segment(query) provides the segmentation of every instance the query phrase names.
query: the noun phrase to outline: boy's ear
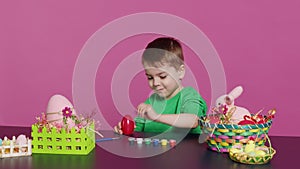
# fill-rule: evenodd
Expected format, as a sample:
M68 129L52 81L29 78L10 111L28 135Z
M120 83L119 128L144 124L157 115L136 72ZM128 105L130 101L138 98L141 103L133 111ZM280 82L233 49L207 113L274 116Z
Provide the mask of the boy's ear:
M179 71L179 76L180 80L182 80L185 74L185 66L183 65L182 64L179 68L178 73Z

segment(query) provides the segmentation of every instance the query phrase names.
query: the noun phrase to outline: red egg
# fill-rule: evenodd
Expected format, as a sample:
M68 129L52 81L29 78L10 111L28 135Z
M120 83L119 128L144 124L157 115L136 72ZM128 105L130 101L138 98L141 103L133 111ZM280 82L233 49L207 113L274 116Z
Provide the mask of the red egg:
M246 115L244 116L244 120L241 121L237 124L240 125L253 125L256 123L251 119L252 118Z
M133 133L134 129L134 121L130 115L126 115L122 118L121 125L123 134L127 135L131 135Z

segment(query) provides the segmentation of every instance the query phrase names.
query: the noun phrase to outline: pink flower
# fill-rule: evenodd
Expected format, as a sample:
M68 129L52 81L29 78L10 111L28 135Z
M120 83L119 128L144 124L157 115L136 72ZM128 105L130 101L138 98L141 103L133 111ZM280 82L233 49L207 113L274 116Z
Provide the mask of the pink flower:
M72 111L70 107L66 107L61 111L63 112L63 116L68 118L69 117L73 116L72 115Z
M63 122L61 121L59 122L54 122L53 125L57 130L59 132L62 130L63 126Z
M41 117L36 117L37 120L40 125L44 125L47 124L47 120L46 115L45 113L42 113Z
M68 131L69 130L70 130L74 127L76 126L75 121L74 121L70 118L69 117L66 121Z
M96 130L100 130L100 121L98 120L96 121L95 122L95 128Z
M47 122L47 117L45 113L42 113L42 115L41 120L42 124L46 124Z
M38 129L38 133L41 133L43 128L41 125Z
M76 131L78 134L83 126L79 124L76 126L75 127Z
M84 120L83 120L78 124L81 126L86 126L88 123Z

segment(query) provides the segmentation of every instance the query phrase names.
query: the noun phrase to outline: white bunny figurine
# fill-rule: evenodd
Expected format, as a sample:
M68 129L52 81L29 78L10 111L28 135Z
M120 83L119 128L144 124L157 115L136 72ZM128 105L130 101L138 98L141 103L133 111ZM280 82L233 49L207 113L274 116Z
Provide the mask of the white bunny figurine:
M218 110L221 106L225 106L229 109L227 110L234 110L232 115L230 118L230 122L234 124L238 124L240 121L244 120L244 116L246 115L250 117L251 117L251 115L249 111L245 108L237 106L234 105L234 100L240 96L243 91L243 88L240 86L238 86L232 90L229 94L220 96L216 101L216 105L215 105Z

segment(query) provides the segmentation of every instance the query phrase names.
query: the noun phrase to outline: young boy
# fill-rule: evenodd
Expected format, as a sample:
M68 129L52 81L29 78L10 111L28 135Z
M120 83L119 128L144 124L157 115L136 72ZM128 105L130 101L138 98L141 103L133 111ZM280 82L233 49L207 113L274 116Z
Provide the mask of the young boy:
M154 92L145 102L138 105L137 110L138 116L135 120L136 128L135 126L135 131L142 132L163 132L175 128L180 128L191 129L189 133L196 133L200 134L201 132L198 122L199 116L205 116L207 109L206 103L196 90L191 87L183 87L181 82L185 74L184 59L181 44L173 38L163 37L162 38L158 38L148 44L142 56L142 61L149 84L150 87ZM122 134L120 121L117 126L114 127L115 132Z

